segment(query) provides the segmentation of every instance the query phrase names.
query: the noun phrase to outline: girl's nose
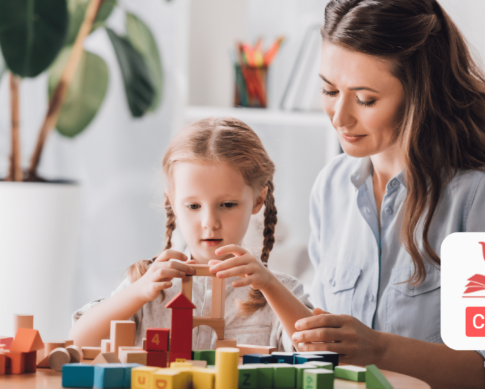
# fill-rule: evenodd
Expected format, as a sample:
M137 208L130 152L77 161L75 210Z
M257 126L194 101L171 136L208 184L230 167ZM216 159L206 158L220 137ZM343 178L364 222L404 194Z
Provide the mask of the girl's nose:
M208 211L204 214L202 222L204 230L205 229L214 230L219 228L220 227L220 223L219 218L218 218L216 213L212 211Z

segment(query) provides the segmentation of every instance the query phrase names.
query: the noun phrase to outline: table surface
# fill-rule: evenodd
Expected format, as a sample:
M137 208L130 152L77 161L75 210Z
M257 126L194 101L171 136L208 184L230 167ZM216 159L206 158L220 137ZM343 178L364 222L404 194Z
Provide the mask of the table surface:
M56 372L50 369L37 369L37 373L33 373L18 375L10 375L0 376L0 388L5 389L62 389L61 372ZM380 370L389 381L393 385L394 389L430 389L429 385L418 379L390 371ZM360 383L339 379L335 379L335 389L361 389L365 388L365 383Z

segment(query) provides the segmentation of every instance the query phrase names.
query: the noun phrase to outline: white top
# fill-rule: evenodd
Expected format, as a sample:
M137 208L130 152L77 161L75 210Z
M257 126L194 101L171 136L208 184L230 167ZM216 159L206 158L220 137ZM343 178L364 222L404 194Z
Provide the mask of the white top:
M236 338L238 344L246 344L277 347L278 351L293 351L291 340L286 334L278 318L268 304L249 316L239 316L238 300L244 301L248 299L248 295L251 286L236 288L232 287L231 283L240 277L231 277L226 280L225 321L225 338ZM131 318L136 324L136 335L135 342L137 346L142 346L142 339L146 337L146 329L151 328L171 328L171 309L164 308L166 304L177 294L181 291L181 278L174 278L172 287L165 290L166 298L162 303L159 297L152 301L147 303ZM193 277L193 287L192 302L197 307L194 311L194 316L210 317L212 293L212 277ZM192 345L193 350L215 349L216 336L213 330L206 326L200 326L193 329ZM298 298L310 309L313 308L303 288L302 283L295 278L278 272L272 271L274 275ZM73 324L89 309L105 299L98 299L87 304L72 314ZM131 284L129 279L125 278L111 296L119 292Z

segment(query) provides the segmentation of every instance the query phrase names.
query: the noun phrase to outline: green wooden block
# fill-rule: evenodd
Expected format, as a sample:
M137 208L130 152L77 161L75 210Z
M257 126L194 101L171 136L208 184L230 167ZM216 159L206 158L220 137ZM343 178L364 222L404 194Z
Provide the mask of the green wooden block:
M303 386L304 389L334 389L334 372L326 369L320 368L322 369L308 369L304 371Z
M257 378L258 388L273 388L274 376L274 371L273 366L270 365L272 364L251 364L251 366L256 367L257 371Z
M239 377L238 382L238 388L251 389L257 389L258 387L257 372L258 374L257 368L252 364L242 365L238 366Z
M194 360L206 360L208 365L215 365L215 350L195 350L194 352L193 350L194 357L193 355Z
M335 375L335 378L339 378L359 382L365 382L366 370L365 368L356 366L337 366L334 371Z
M286 363L268 364L274 367L274 377L273 388L277 388L281 389L282 388L290 389L295 388L296 378L296 371L294 366Z
M310 369L316 369L317 367L311 363L305 363L307 364L294 365L296 373L296 378L295 387L298 389L302 389L304 388L303 383L304 375L304 371Z
M330 362L313 361L311 362L306 363L309 364L313 365L317 368L323 368L329 370L333 370L333 364Z
M393 389L393 387L380 371L375 365L367 365L366 368L366 375L365 380L366 384L366 388L371 389Z

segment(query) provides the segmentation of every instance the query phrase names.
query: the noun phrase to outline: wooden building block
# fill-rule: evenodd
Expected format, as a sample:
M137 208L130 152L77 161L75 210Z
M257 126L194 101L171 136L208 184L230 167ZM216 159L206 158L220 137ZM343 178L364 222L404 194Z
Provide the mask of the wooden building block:
M256 353L261 354L271 354L276 352L277 348L276 347L268 346L250 345L246 344L238 344L237 347L240 351L240 356L244 356L243 355ZM280 353L283 354L290 354L293 359L293 353Z
M164 368L167 367L167 361L168 355L166 351L147 351L147 361L146 365L149 366Z
M62 365L70 363L71 359L71 357L68 351L64 348L57 348L50 353L48 358L49 362L49 366L54 370L60 372L62 371Z
M115 321L111 321L110 336L111 351L118 355L118 351L119 346L135 346L135 338L136 326L135 322L127 320L128 321L117 321L113 320Z
M108 339L105 339L101 340L101 353L104 353L111 352L110 347L110 340Z
M150 389L155 386L152 385L153 379L153 373L160 369L156 367L143 367L137 367L132 369L131 372L132 379L131 380L131 385L132 389Z
M122 388L124 380L125 370L123 366L117 363L109 364L98 364L94 366L94 387L99 388Z
M296 384L296 371L294 365L285 363L275 363L271 364L274 370L274 375L273 388L285 388L290 389L295 388Z
M14 339L13 337L0 336L0 344L4 344L8 350L9 350L12 343Z
M170 351L177 352L191 352L192 348L192 326L193 310L197 307L180 291L170 302L166 304L166 308L170 308L172 311L171 320L170 343Z
M322 356L314 355L297 355L299 354L295 355L295 364L302 364L304 363L316 361L325 362L323 357Z
M6 362L6 373L15 374L23 374L25 371L25 353L8 351L9 352L5 353L6 357L9 361Z
M215 365L215 350L194 350L194 354L193 359L196 360L206 361L207 365Z
M118 357L115 353L109 352L111 353L101 353L97 355L95 359L90 363L93 365L103 364L116 363L121 363L120 359Z
M65 348L65 342L47 342L45 343L44 344L44 357L48 357L49 354L54 350L58 348Z
M123 363L119 365L122 366L124 370L123 384L123 388L131 388L132 375L131 375L133 367L134 368L142 367L144 366L137 363Z
M311 355L321 356L322 357L324 362L330 362L332 363L334 367L339 365L339 354L334 352L326 351L315 351L313 352L298 352L294 355L304 356Z
M182 278L182 292L191 302L192 300L192 296L193 280L192 276L190 276L186 275L186 276Z
M335 378L339 378L359 382L365 382L365 378L366 368L355 366L349 365L344 366L337 366L334 370Z
M160 369L153 373L152 382L152 386L149 388L178 389L185 389L186 385L185 383L186 379L183 372L172 369Z
M225 317L225 297L226 279L221 279L216 277L213 279L212 292L212 299L211 314L211 318L221 319Z
M275 350L270 353L267 353L272 355L274 359L274 363L287 363L293 365L294 363L294 353L290 352L278 352ZM262 352L262 350L258 351L253 352L258 353L265 354L265 352ZM255 346L256 349L259 346Z
M44 344L39 334L38 330L24 328L20 328L17 332L15 338L10 347L10 351L14 351L28 353L35 351L40 350L44 348Z
M238 368L239 350L236 348L220 348L216 350L216 374L215 389L238 389Z
M214 369L210 369L198 367L194 367L192 370L192 383L193 389L213 389L215 384L216 371Z
M6 353L4 352L0 352L0 375L5 375L6 373Z
M0 350L6 351L7 349L6 345L4 344L0 344Z
M147 347L146 344L146 338L143 338L142 341L142 348L147 351L149 351L145 349L147 348L145 347Z
M71 357L71 363L81 363L81 362L84 358L83 359L83 354L82 350L79 346L73 345L69 345L71 346L67 346L66 349L69 353Z
M142 365L147 366L147 351L143 350L128 350L120 349L119 356L121 363L137 363Z
M180 373L181 374L180 383L177 389L192 389L192 377L193 369L192 365L185 363L171 363L170 368L170 370L174 370Z
M366 381L366 388L373 389L393 389L393 387L379 369L374 365L367 365L366 368L365 383Z
M86 360L94 360L97 356L97 355L101 353L101 348L99 347L82 347L83 358Z
M220 319L201 317L193 317L192 324L192 328L194 328L200 325L204 325L209 327L213 329L216 333L217 339L224 339L225 320L224 319Z
M314 367L315 368L324 368L328 370L334 370L333 365L331 362L311 361L313 362L308 362L303 365L309 365Z
M30 351L32 352L25 353L25 372L28 373L35 373L37 369L36 367L37 363L36 364L37 351Z
M271 355L265 354L256 353L252 354L247 354L243 356L243 364L263 364L274 363L275 361L273 356Z
M257 374L257 370L256 366L250 364L248 365L242 365L238 366L238 374L239 378L238 383L239 381L238 387L246 389L257 389L258 387Z
M324 369L309 369L304 371L304 389L334 389L334 372L330 370Z
M65 343L65 348L70 347L68 346L74 345L74 341L72 340L66 340Z
M193 264L189 265L194 269L195 273L191 276L199 276L212 277L216 277L216 274L212 273L209 271L210 267L209 265L200 264L196 264L192 265Z
M207 361L203 360L186 360L186 363L190 363L193 367L206 368L207 366Z
M216 341L215 348L217 349L223 347L228 347L237 348L237 339L227 338L223 339L217 339Z
M146 346L146 351L169 351L169 343L170 329L162 328L148 328L146 332L146 337L147 341Z
M180 352L170 351L169 354L169 361L170 363L175 362L184 362L187 360L191 360L192 355L191 351L187 352Z
M33 315L16 314L14 315L13 332L14 336L15 336L18 330L22 328L23 329L33 329L33 321L34 319Z
M310 369L316 369L317 367L309 363L307 364L293 365L295 369L296 375L295 389L303 389L305 388L303 379L304 377L304 371Z
M65 387L88 388L92 388L94 384L94 366L88 364L76 363L72 363L63 365L62 370L62 386Z

